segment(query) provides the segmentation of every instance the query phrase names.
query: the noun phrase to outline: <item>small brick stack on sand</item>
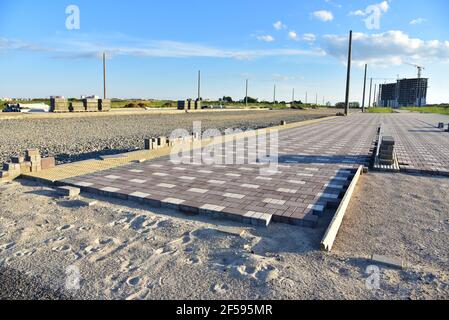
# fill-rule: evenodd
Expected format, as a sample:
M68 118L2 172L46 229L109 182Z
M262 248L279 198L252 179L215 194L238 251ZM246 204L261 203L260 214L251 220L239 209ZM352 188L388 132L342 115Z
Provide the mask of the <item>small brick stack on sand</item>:
M0 173L0 184L10 182L18 177L23 173L28 173L37 172L55 167L55 158L53 157L42 158L38 149L29 149L25 151L25 156L19 155L11 157L10 162L3 164L3 169Z

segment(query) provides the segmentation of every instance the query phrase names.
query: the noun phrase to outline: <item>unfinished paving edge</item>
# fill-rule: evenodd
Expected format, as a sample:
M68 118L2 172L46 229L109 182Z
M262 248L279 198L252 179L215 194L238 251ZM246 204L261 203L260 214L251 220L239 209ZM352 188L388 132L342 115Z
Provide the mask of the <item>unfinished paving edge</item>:
M341 203L336 212L321 242L321 249L328 252L332 251L333 246L337 235L342 223L354 191L360 177L363 173L363 166L360 166L355 175L348 189L343 198Z

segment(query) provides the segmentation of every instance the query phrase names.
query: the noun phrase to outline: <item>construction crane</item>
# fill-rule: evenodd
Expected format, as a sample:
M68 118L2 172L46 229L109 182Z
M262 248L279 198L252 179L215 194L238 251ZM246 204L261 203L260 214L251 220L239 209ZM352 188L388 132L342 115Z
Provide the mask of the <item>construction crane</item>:
M405 64L410 65L416 68L417 68L418 72L417 90L417 95L418 107L421 107L421 83L422 71L425 70L425 67L415 64L411 63L407 63Z
M406 63L406 64L414 67L418 69L418 79L421 79L423 69L424 71L425 69L425 67L415 64L411 63Z

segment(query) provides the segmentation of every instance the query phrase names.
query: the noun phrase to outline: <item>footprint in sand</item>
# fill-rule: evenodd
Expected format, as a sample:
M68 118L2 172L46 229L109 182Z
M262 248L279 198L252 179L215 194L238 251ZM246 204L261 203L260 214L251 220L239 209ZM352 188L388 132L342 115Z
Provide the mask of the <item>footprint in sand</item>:
M58 227L57 230L60 231L66 231L71 229L74 227L71 225L65 225Z
M85 249L84 247L84 251L86 255L89 255L100 251L101 249L100 247L88 246Z
M14 255L17 257L27 257L31 256L38 250L34 249L31 249L33 250L28 250L16 252Z
M251 278L265 283L278 278L279 273L276 267L269 265L256 265L258 266L245 265L233 266L232 270L234 274L242 276Z
M64 246L60 246L52 248L53 251L58 252L68 252L72 250L71 246L67 245L62 245Z
M15 242L10 242L12 243L8 243L0 246L0 252L2 252L6 250L8 250L15 246Z
M96 238L95 243L98 245L105 245L109 244L113 242L113 240L114 239L110 238L99 239L101 238L97 239Z
M109 222L109 226L113 227L122 225L128 223L129 223L134 219L136 215L131 213L125 215L123 215L121 219L114 221L110 223Z
M235 252L225 251L218 254L215 259L215 265L221 268L225 267L225 270L229 270L231 275L237 278L247 278L265 283L278 278L279 276L279 271L271 262L271 260L264 257L252 254L236 254Z
M130 286L137 286L142 282L140 278L141 277L135 276L137 277L131 277L126 280L126 284Z
M142 229L143 227L143 225L146 221L146 216L142 215L140 216L139 216L134 219L129 223L129 227L137 231Z
M136 266L130 261L126 261L122 263L120 271L124 273L128 273L137 271L139 268Z
M165 246L154 251L155 254L174 254L178 252L182 247L187 245L191 243L192 242L192 238L191 233L187 232L180 238L166 244Z
M187 261L188 264L192 264L192 265L201 263L201 259L199 257L195 256L188 258Z
M226 293L229 289L229 286L225 284L215 284L211 286L211 291L215 293L222 294Z
M63 237L60 237L56 238L51 238L44 241L45 244L49 244L59 242L65 241L64 240L67 238Z
M92 228L88 226L83 226L77 229L80 231L90 231Z

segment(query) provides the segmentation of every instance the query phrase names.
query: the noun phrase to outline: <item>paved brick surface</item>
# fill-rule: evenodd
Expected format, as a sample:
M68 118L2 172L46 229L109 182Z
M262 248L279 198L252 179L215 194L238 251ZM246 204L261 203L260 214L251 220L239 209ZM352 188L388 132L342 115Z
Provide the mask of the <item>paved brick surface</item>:
M368 165L377 129L377 123L362 123L358 117L349 117L303 127L279 131L279 163L276 170L270 170L263 157L255 157L256 151L247 145L247 139L243 145L244 154L236 153L236 148L223 145L216 149L222 154L225 150L234 154L234 164L238 160L240 164L197 165L172 163L168 157L152 160L142 163L134 163L96 173L64 180L63 183L74 185L88 191L125 199L143 202L153 206L169 207L190 213L203 213L248 222L260 221L264 224L270 221L290 223L295 225L314 226L320 213L329 205L338 205L356 169L361 165ZM260 168L265 169L265 174L261 174ZM270 156L268 147L265 155Z
M382 122L385 133L394 137L396 145L395 148L401 170L407 172L416 172L440 175L449 175L449 133L438 128L438 123L442 122L448 125L449 121L449 116L428 114L404 113L399 114L382 115L372 120Z
M338 205L356 169L361 165L368 166L378 127L382 125L386 134L393 136L396 142L396 150L402 170L449 174L449 135L436 128L439 122L449 123L449 117L433 115L407 114L360 114L345 118L339 118L307 126L279 131L279 166L270 173L263 157L256 157L256 150L243 143L244 154L235 154L234 160L241 164L196 165L171 163L169 156L140 163L135 163L61 181L65 184L76 186L88 191L144 203L154 207L163 206L194 214L207 214L264 226L271 221L307 226L314 226L321 212L329 205ZM221 145L217 149L221 155L225 150L235 152L235 148ZM270 175L261 174L261 167Z

